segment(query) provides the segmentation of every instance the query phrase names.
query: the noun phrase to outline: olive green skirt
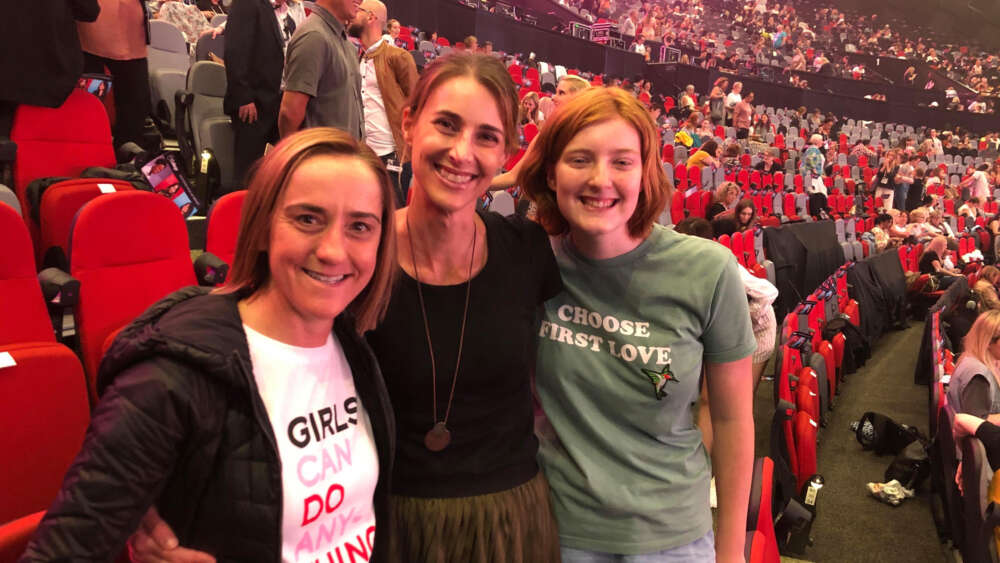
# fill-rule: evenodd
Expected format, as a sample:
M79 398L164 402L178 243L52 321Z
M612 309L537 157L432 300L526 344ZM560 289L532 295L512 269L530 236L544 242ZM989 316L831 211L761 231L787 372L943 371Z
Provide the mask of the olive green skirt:
M532 480L506 491L468 497L446 498L426 498L395 496L391 498L394 530L391 537L389 561L412 563L557 563L560 559L558 530L551 507L548 484L540 470Z

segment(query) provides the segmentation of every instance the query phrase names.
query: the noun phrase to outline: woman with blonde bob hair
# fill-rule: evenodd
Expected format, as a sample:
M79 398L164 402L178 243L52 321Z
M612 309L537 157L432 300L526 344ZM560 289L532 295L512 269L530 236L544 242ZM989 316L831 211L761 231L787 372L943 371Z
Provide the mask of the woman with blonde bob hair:
M663 175L658 156L659 140L650 116L633 96L617 88L594 88L566 103L541 132L518 179L539 207L539 219L550 235L565 290L547 301L539 334L536 387L546 418L537 427L541 443L538 457L550 482L564 563L620 560L626 554L690 561L742 560L753 453L751 356L756 347L743 287L733 254L712 241L682 235L654 223L673 190ZM715 442L710 461L690 408L698 396L703 367L708 383ZM714 467L718 486L720 535L714 539L708 497Z
M338 129L316 128L293 134L264 156L249 185L231 280L218 291L189 287L166 297L121 331L103 359L99 376L101 396L80 454L69 469L62 490L41 523L22 561L80 560L112 561L140 522L147 541L153 526L177 531L172 543L203 551L219 560L284 560L325 558L332 544L313 540L317 529L336 529L337 549L364 551L372 561L388 561L389 489L395 434L390 401L375 358L359 333L376 323L387 307L395 266L394 196L389 178L378 157L366 146ZM324 471L322 459L346 450L350 459L335 472ZM321 498L354 515L346 527Z
M726 181L719 184L715 190L712 203L706 212L706 219L711 221L719 215L733 215L733 207L739 199L741 191L738 184L730 181Z
M988 310L978 316L963 340L963 351L952 376L948 391L948 403L954 407L956 413L965 413L990 420L995 423L1000 423L1000 386L997 368L1000 361L1000 310Z

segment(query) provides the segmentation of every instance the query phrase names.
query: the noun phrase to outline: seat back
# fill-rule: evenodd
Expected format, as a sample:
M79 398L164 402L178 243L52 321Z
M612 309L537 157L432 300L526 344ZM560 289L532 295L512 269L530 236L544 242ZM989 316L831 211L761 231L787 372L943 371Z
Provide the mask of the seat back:
M25 550L38 525L45 513L44 510L0 525L0 561L17 561Z
M14 168L14 188L22 207L22 215L30 217L25 195L27 184L37 178L60 176L76 177L85 169L92 166L114 167L116 161L112 141L110 124L106 110L98 98L81 89L74 88L64 103L59 108L46 108L21 104L16 111L10 136L18 147Z
M21 204L13 190L4 185L0 184L0 203L10 206L18 215L21 215Z
M220 58L224 58L225 46L225 35L219 35L214 37L210 34L203 34L198 39L195 48L195 61L210 61L212 53Z
M940 412L937 426L936 441L938 448L936 453L940 460L939 466L941 473L939 477L943 492L942 497L945 507L945 515L952 531L952 542L960 549L964 546L965 534L964 513L962 503L962 496L955 482L955 478L958 468L958 452L953 433L955 414L952 406L946 402Z
M134 186L128 182L121 180L82 178L56 183L46 189L42 196L40 211L40 243L37 249L38 263L66 267L62 260L55 260L54 255L67 256L69 234L73 220L80 209L89 201L104 194L122 191L134 190ZM48 260L43 259L48 256Z
M155 19L150 21L150 41L147 51L148 70L150 79L151 93L154 114L166 123L172 125L174 121L175 104L174 95L177 90L184 88L185 80L190 64L190 57L185 39L179 28L166 21Z
M961 550L963 561L993 561L997 560L990 554L993 549L993 537L984 530L987 508L990 502L988 495L993 473L987 458L985 449L981 441L973 436L969 436L962 439L960 443L962 454L962 473L961 477L963 485L964 527L965 538Z
M220 186L223 191L229 191L240 179L234 178L234 133L230 117L223 110L223 101L227 86L225 67L218 63L207 61L199 61L192 66L187 79L188 90L193 94L188 123L192 133L196 155L208 148L212 150L220 168Z
M780 559L772 514L772 502L774 479L774 464L770 457L762 457L755 460L752 477L749 507L747 519L747 532L752 535L752 539L747 545L745 551L745 558L748 563L778 563Z
M489 210L498 213L503 216L509 216L514 214L515 210L515 204L512 196L507 191L500 191L495 193L489 207Z
M9 206L0 203L0 239L3 243L0 252L0 320L0 346L16 342L36 341L56 342L36 273L31 241L22 218Z
M806 483L816 472L817 465L816 448L817 444L818 422L805 412L799 410L794 416L794 427L797 461L798 465L797 482L797 488L800 492Z
M16 365L0 368L0 428L0 451L5 452L5 460L0 466L0 489L3 500L0 504L0 522L7 522L46 509L52 502L61 486L65 472L79 450L88 424L89 414L85 381L79 360L68 348L52 341L0 346L0 352L9 353Z
M150 192L132 191L111 194L95 199L81 209L73 226L70 243L70 272L81 284L76 314L81 353L87 375L92 399L96 399L96 375L101 357L101 350L108 334L131 321L152 304L175 290L196 283L190 256L186 224L178 208L168 199Z
M213 254L231 266L235 256L242 213L242 209L246 196L246 190L240 190L226 195L217 200L209 211L207 218L206 245L205 250Z

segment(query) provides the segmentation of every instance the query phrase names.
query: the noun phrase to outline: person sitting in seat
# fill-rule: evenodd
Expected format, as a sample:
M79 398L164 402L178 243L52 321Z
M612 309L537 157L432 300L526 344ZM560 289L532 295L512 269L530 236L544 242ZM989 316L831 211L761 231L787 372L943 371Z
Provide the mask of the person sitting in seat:
M934 237L938 233L934 233L928 221L929 215L925 208L919 207L912 210L909 214L910 223L908 224L907 229L911 235L921 242Z
M706 212L706 219L711 221L717 217L725 215L732 216L733 212L732 207L738 200L740 193L740 187L734 182L724 182L716 188L713 198L713 202Z
M939 236L932 239L926 246L919 260L919 272L922 274L929 274L937 278L941 290L945 289L957 280L962 275L961 271L945 265L943 256L947 251L947 241L944 236Z
M956 413L964 413L986 419L996 424L1000 424L1000 383L998 383L996 366L1000 356L1000 310L991 309L979 315L963 340L963 351L952 374L947 394L948 403L953 407Z
M708 140L702 144L698 151L690 156L686 164L688 169L695 167L700 169L707 165L715 167L720 167L720 162L719 158L721 150L716 141L712 140Z
M1000 269L992 265L990 266L985 266L979 274L979 278L974 285L973 289L978 296L980 313L992 309L1000 310L1000 298L997 291L997 284L1000 279Z
M960 206L956 212L958 216L969 216L974 219L978 217L980 213L979 207L982 201L975 197L971 197L961 206Z
M908 217L907 212L889 208L886 212L893 217L893 222L888 231L890 239L894 239L895 244L892 246L903 244L910 235L909 231L907 227L908 223Z
M734 209L734 216L736 220L738 230L742 232L747 231L752 231L758 222L757 211L755 206L751 200L745 198L738 202Z
M890 237L889 231L893 222L892 216L886 213L882 213L877 216L875 220L875 224L871 231L875 241L876 251L881 252L890 247L897 246L900 239L894 239Z

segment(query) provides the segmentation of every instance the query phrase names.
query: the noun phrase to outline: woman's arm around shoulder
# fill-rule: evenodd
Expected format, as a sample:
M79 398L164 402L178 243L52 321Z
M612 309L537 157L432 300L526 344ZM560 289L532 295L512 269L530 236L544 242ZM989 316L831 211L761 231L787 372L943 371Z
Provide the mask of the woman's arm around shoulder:
M67 472L61 490L43 518L21 561L84 560L112 561L121 552L129 535L136 530L142 517L160 494L194 428L212 419L212 413L196 410L194 397L201 391L192 390L185 378L177 377L174 368L178 365L163 358L137 364L120 373L104 393L92 414L92 419L79 453Z

